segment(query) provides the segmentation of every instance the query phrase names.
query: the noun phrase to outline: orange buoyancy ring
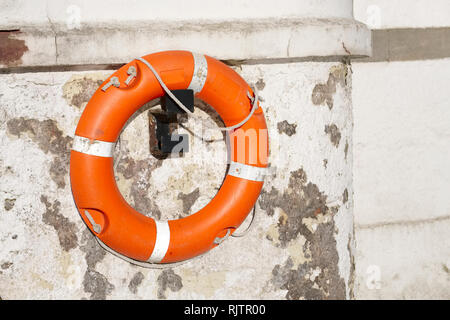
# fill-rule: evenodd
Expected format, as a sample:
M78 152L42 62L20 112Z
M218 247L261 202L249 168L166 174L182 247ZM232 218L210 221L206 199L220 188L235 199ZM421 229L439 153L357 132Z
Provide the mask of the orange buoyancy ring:
M249 119L239 128L229 131L229 169L221 187L213 199L204 207L194 214L175 220L157 221L134 210L122 196L116 184L113 166L113 153L115 144L123 127L132 114L147 102L162 96L165 92L156 76L158 75L169 90L192 89L196 96L214 108L227 126L233 126L247 117L252 109L252 102L248 95L255 94L248 84L233 70L221 62L208 56L184 51L165 51L148 55L124 65L103 82L91 98L82 114L76 129L70 160L70 176L73 195L78 210L84 222L102 244L118 254L134 261L154 264L174 263L192 258L213 248L240 226L251 211L261 191L268 162L268 139L267 128L263 112L259 104ZM157 75L149 69L148 64L155 68Z

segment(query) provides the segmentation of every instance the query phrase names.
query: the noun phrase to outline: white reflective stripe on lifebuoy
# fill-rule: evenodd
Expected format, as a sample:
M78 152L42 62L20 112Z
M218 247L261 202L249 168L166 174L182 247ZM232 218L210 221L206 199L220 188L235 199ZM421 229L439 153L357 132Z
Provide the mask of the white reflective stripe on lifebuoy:
M208 67L206 59L204 55L196 53L192 53L194 60L194 70L193 74L192 79L187 89L192 89L194 92L194 94L200 92L203 88L206 81L208 71Z
M113 155L115 144L114 142L107 142L99 140L92 140L88 138L75 135L73 141L72 150L82 153L96 156L105 157L112 157Z
M267 168L258 167L244 164L236 162L231 162L229 169L228 174L229 175L237 177L248 180L257 181L264 181L265 176L267 171Z
M166 254L169 247L170 239L170 230L169 226L168 221L155 221L156 225L156 239L154 248L152 253L150 257L146 262L155 263L160 263Z

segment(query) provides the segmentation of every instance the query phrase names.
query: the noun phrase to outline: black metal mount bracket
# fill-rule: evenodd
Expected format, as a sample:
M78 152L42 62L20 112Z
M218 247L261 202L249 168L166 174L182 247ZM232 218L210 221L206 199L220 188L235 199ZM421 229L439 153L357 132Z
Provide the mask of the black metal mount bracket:
M163 113L155 116L156 124L155 135L157 142L157 150L163 154L181 154L189 151L189 138L187 134L177 134L175 132L178 127L178 114L187 114L184 110L180 108L172 98L166 94L161 99L161 105ZM194 97L193 90L187 89L185 90L175 90L171 91L178 100L189 110L193 113L194 107Z

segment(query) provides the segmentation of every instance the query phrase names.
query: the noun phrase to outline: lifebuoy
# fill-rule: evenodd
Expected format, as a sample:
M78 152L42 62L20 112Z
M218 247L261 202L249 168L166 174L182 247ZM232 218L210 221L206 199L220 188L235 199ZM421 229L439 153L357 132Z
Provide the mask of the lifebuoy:
M165 92L157 74L169 90L192 89L196 96L213 107L227 126L233 126L247 117L252 109L252 98L254 94L250 86L233 70L221 62L210 57L185 51L165 51L148 55L128 63L115 72L97 89L84 110L77 126L70 159L70 177L73 195L77 209L85 223L103 245L111 249L120 256L128 257L131 261L161 264L183 261L204 253L213 248L240 226L251 211L261 191L268 162L268 134L263 112L259 104L249 119L240 127L229 131L230 148L229 152L230 164L228 172L218 193L206 206L194 214L177 220L157 221L134 210L122 196L116 184L113 166L113 150L122 128L133 113L149 101L162 96ZM155 73L148 66L153 66Z

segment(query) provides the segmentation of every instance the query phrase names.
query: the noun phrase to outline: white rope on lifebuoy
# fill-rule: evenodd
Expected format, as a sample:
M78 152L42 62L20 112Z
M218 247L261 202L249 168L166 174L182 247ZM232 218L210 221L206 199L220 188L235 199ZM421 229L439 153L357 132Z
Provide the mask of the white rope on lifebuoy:
M152 72L159 83L167 95L170 96L177 105L188 114L193 114L180 100L176 98L176 97L167 87L157 72L151 64L146 60L142 58L135 59L138 60L145 64ZM249 92L246 93L248 97L252 103L252 108L250 112L245 119L236 124L232 126L226 127L219 127L219 130L224 131L230 131L239 127L245 124L252 116L258 107L258 95L257 90L253 88L254 94L253 98Z

